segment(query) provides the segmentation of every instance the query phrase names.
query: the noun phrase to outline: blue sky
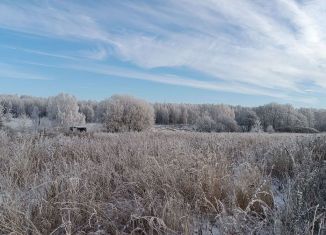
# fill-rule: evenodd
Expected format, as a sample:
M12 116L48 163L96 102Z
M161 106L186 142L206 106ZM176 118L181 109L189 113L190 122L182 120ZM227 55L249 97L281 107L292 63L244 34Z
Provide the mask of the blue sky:
M136 0L79 1L49 0L39 1L1 0L0 8L0 93L21 94L40 96L51 96L61 92L68 92L82 99L94 99L99 100L115 94L129 94L154 102L223 103L253 106L270 102L289 103L299 106L325 107L326 101L326 1L322 0L233 0Z

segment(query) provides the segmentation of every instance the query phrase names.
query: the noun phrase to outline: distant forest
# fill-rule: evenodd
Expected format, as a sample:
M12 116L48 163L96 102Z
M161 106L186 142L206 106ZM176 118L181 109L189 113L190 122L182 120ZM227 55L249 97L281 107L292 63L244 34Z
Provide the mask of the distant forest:
M264 131L269 132L303 132L313 133L326 131L326 109L300 108L295 108L289 104L282 104L272 103L256 107L250 107L234 106L222 104L188 104L158 103L150 104L144 101L128 96L122 96L116 95L100 102L94 101L78 101L74 96L67 94L60 94L54 97L44 98L27 96L9 95L0 95L0 123L6 119L23 117L35 120L39 123L45 120L56 122L61 125L72 125L88 123L103 123L109 131L140 131L154 124L159 125L180 125L189 126L198 131L207 132L260 132Z

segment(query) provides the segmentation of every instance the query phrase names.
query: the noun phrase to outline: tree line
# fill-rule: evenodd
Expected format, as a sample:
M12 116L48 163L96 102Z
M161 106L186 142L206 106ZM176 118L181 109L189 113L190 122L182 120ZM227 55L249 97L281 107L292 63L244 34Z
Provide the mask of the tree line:
M224 131L233 132L237 131L244 132L274 131L307 132L326 131L326 109L300 108L298 109L289 104L282 104L272 103L256 107L250 107L234 106L219 104L159 104L154 104L156 120L156 124L183 124L194 125L198 130L207 131L215 131L219 132Z
M62 93L56 96L45 98L28 96L8 95L0 95L0 128L5 120L24 117L32 119L38 125L49 125L64 126L81 125L87 123L102 123L110 132L133 131L141 131L151 127L154 123L158 125L187 125L198 131L207 132L259 132L264 131L271 132L275 131L286 132L311 132L326 131L326 109L300 108L296 108L289 104L282 104L272 103L256 107L250 107L234 106L222 104L189 104L159 103L151 104L139 99L129 96L125 96L115 95L102 101L78 101L74 96Z

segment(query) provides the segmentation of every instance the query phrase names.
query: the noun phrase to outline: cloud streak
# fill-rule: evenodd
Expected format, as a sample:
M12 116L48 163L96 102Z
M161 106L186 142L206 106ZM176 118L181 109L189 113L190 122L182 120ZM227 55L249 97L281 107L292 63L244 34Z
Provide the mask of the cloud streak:
M83 58L104 62L109 56L106 48L110 48L110 56L120 61L130 63L149 72L143 74L124 72L123 78L127 76L164 83L188 86L205 89L269 96L287 100L299 99L311 101L316 99L315 93L306 91L315 90L325 95L326 81L324 77L326 70L326 23L323 13L326 9L326 1L318 0L303 1L287 0L259 1L244 0L240 1L218 0L182 0L178 1L169 0L150 3L139 1L104 1L97 4L89 3L82 5L64 1L49 1L38 4L17 4L9 2L0 2L0 27L47 37L57 37L66 40L77 40L94 43L99 46L88 47L76 53ZM161 67L168 68L185 67L196 71L212 78L216 81L210 82L167 74L163 76L150 74L150 70ZM115 70L109 74L117 75Z
M15 79L28 80L42 80L46 81L49 80L53 80L51 79L38 74L27 72L29 71L23 71L16 67L4 63L0 63L0 79L3 78Z

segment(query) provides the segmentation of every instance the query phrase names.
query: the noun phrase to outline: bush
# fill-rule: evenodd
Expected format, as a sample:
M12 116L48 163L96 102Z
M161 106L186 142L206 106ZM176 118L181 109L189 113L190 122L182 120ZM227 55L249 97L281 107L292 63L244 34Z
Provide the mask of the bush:
M154 111L152 106L145 101L128 96L122 96L116 95L100 103L100 111L102 116L101 119L103 123L106 127L109 132L114 132L137 131L142 131L147 129L154 125Z
M253 110L245 108L238 107L236 110L235 114L235 118L238 125L241 127L242 131L248 132L252 130L253 128L257 123L258 120L259 122L259 119L257 115Z
M270 125L266 128L266 132L270 133L274 133L275 131L272 125Z
M85 122L85 117L83 114L79 113L79 107L77 101L77 100L74 96L67 94L62 93L54 97L50 97L48 101L47 112L48 118L56 121L56 123L60 126L66 127L69 126L73 125L84 124Z
M208 115L204 115L203 117L199 118L198 119L195 125L195 129L198 131L203 132L211 132L215 130L216 126L216 125L213 119Z
M261 124L260 120L257 119L257 121L256 119L250 130L250 132L255 132L260 133L258 132L263 132L263 128Z
M236 121L228 117L224 116L220 117L218 120L214 121L209 114L204 114L200 119L199 117L195 125L195 129L198 131L203 132L234 132L239 131L239 127L236 122Z
M219 132L235 132L240 131L240 129L235 120L232 118L226 116L222 116L218 118L217 122L217 126L216 131Z

